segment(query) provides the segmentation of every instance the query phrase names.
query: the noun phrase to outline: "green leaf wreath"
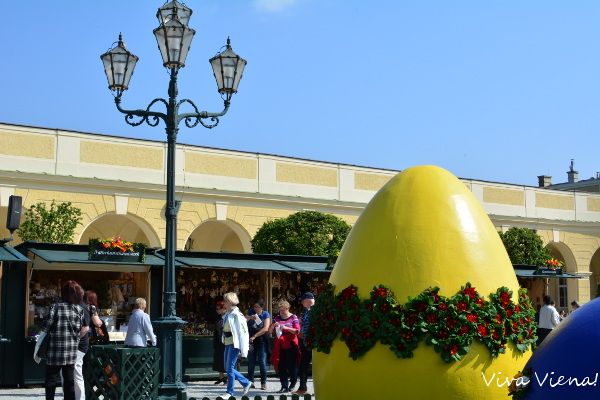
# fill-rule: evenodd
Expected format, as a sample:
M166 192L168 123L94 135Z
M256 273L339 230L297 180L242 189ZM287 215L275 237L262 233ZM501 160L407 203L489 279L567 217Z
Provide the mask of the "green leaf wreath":
M399 304L391 290L384 285L374 286L369 299L361 300L358 296L358 288L351 285L335 295L335 285L329 284L318 298L310 316L309 346L321 352L329 353L334 340L339 336L349 349L349 356L355 360L372 348L377 341L388 346L400 358L410 358L421 340L435 348L445 362L459 361L469 350L473 340L477 339L487 347L494 358L505 351L507 343L512 342L521 353L537 342L535 312L525 289L520 289L518 303L512 301L512 291L506 287L500 287L485 300L468 281L458 293L451 297L440 296L438 287L429 288L403 305Z

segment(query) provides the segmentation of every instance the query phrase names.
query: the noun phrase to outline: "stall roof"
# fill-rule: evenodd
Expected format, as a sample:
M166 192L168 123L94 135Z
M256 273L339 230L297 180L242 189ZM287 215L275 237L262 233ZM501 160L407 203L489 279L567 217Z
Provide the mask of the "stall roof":
M538 267L531 265L522 265L514 264L513 266L517 277L533 279L538 278L546 278L557 279L561 278L566 279L579 279L583 277L573 274L563 272L562 274L534 274Z
M298 271L305 272L322 272L329 273L332 271L333 267L328 264L327 261L323 262L305 261L293 261L281 260L277 259L275 262Z
M84 264L126 265L160 266L164 265L164 260L152 254L146 254L144 263L134 262L113 262L88 260L88 245L70 244L39 243L37 242L25 242L15 247L21 252L25 252L29 251L42 259L48 263Z
M327 257L321 256L305 256L273 254L231 253L199 252L191 251L176 251L176 260L184 266L193 267L219 268L238 269L247 269L271 271L298 272L331 272L327 268Z
M25 257L18 251L11 247L5 246L0 246L0 261L13 262L26 262L31 261Z

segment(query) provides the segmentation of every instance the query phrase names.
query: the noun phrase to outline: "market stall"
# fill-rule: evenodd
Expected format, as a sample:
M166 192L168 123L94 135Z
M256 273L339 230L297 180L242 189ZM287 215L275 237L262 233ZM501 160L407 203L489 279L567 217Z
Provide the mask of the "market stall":
M12 380L14 375L13 369L5 367L11 364L10 360L5 353L16 344L13 340L15 327L11 325L5 309L10 306L13 297L15 293L10 286L11 269L23 269L23 263L30 261L25 257L13 248L6 245L6 241L0 241L0 364L3 368L0 368L0 385L4 385L6 381Z
M554 280L581 279L581 276L564 272L562 268L550 269L550 268L531 265L514 264L513 266L520 286L527 289L529 297L532 303L537 310L543 305L543 298L548 292L549 283L551 279Z
M21 362L17 369L22 371L21 376L15 376L8 384L33 384L42 382L44 366L33 363L32 358L36 335L40 332L44 320L49 312L51 305L59 299L62 286L68 280L75 280L86 290L94 290L98 296L100 316L106 323L111 341L115 342L124 341L127 321L137 297L143 297L147 299L149 307L148 312L161 313L156 308L155 296L160 300L161 280L150 279L162 271L163 259L147 253L141 258L130 258L95 260L90 258L91 248L86 245L57 244L25 242L15 248L32 260L22 267L11 270L11 289L14 293L4 314L14 327L13 336L19 336L10 350L6 352L8 357ZM7 283L3 282L3 288L7 288Z
M240 300L239 309L245 314L257 300L263 299L269 312L273 310L272 306L281 298L288 300L296 313L302 312L298 300L305 291L313 290L317 293L327 282L330 271L327 267L327 257L296 256L252 254L177 251L176 260L179 264L176 274L177 292L177 314L189 323L184 327L183 348L183 361L184 375L189 379L212 373L211 367L213 350L212 343L215 323L218 317L215 311L215 302L224 294L231 291L236 292Z

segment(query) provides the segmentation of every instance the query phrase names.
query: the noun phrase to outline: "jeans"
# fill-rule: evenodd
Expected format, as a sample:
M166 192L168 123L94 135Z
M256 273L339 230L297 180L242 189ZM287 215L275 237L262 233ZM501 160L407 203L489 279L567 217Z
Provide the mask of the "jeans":
M267 374L266 363L267 357L265 340L262 338L259 339L255 339L253 345L253 350L248 353L248 378L252 383L254 380L255 367L257 360L259 365L261 377L261 384L266 384Z
M60 365L62 366L47 365L45 373L45 394L46 400L54 400L56 387L61 385L61 373L62 371L63 383L63 390L64 400L75 400L74 377L74 364L69 365Z
M302 390L307 391L307 382L310 365L312 361L312 350L306 347L301 340L300 346L301 344L301 359L299 369L299 376L300 384L298 390Z
M85 400L85 388L82 370L85 353L78 350L77 354L77 358L74 367L74 374L75 396L76 400Z
M227 381L227 393L233 397L234 391L234 385L236 380L245 387L251 382L238 371L236 369L236 365L240 351L232 345L226 345L224 355L225 368L227 373L228 380Z

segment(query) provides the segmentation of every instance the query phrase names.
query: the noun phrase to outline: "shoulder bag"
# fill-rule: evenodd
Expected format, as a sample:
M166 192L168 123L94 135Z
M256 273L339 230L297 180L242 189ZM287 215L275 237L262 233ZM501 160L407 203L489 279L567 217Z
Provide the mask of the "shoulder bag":
M49 345L50 339L51 334L55 327L56 327L59 316L58 311L58 307L56 304L54 307L54 315L55 317L53 322L47 332L42 332L38 339L38 344L36 344L36 350L34 354L37 357L41 359L46 359Z

